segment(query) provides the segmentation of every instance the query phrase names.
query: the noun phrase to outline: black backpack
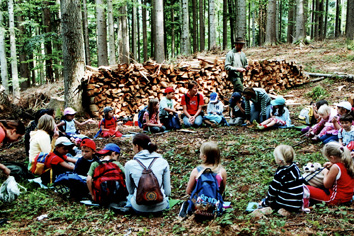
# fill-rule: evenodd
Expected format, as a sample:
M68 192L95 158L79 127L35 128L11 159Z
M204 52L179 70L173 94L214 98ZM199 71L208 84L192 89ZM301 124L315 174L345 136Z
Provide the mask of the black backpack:
M21 163L19 163L8 161L0 163L4 165L11 171L10 175L15 177L16 182L20 182L27 179L33 179L34 177L34 175Z

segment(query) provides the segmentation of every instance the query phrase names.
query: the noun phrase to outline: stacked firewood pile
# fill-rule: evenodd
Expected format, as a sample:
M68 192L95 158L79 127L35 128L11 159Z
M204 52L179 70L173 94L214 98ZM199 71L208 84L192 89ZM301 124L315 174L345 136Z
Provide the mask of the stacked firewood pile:
M101 117L103 108L109 106L115 108L115 113L119 116L130 116L135 114L147 104L150 98L156 98L161 99L165 88L171 86L175 88L176 92L176 100L180 101L181 96L187 92L187 85L190 80L196 80L200 85L199 92L203 94L207 104L209 94L214 91L218 93L220 97L227 101L231 95L233 90L231 82L227 80L227 74L224 68L224 60L218 59L199 58L189 63L184 62L177 65L159 64L150 61L143 64L120 64L112 66L103 66L96 68L88 66L84 77L82 80L82 86L85 100L91 101L87 105L93 116ZM302 71L301 66L297 66L294 62L262 60L264 61L249 61L250 69L244 74L244 82L245 86L258 87L264 88L267 92L276 92L309 81Z

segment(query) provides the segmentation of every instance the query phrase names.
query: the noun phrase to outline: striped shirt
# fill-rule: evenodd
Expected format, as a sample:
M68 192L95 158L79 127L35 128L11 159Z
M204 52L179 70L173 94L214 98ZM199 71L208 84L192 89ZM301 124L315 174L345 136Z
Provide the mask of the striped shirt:
M268 190L267 196L265 200L264 205L272 207L274 209L278 209L283 208L289 211L297 211L302 208L303 192L304 179L301 174L299 169L295 163L293 163L289 166L280 166L277 170L271 183Z
M246 115L250 115L250 101L251 100L258 111L260 110L260 115L262 116L266 116L266 109L267 107L270 103L271 99L264 89L260 88L253 88L256 94L255 98L251 98L250 100L246 100L245 101L245 113Z

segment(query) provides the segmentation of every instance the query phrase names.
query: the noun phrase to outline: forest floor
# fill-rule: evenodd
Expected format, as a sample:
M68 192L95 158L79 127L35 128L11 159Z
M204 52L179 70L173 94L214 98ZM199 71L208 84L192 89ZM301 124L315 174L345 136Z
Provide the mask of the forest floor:
M262 218L252 218L245 210L249 202L258 202L266 195L267 189L277 167L272 154L275 147L281 143L293 146L297 154L296 159L300 168L310 162L326 162L320 151L322 145L313 143L301 136L301 132L294 129L279 129L260 131L247 127L196 128L195 133L173 132L151 135L152 140L158 144L159 151L169 163L171 171L172 199L187 200L185 189L191 170L199 164L199 147L204 141L216 141L222 151L222 162L228 173L227 184L224 200L231 202L232 209L228 209L223 216L208 222L196 223L192 216L185 220L177 219L180 203L160 216L143 216L116 214L108 209L86 206L72 200L64 198L50 190L39 189L27 183L22 183L29 190L12 203L0 203L0 217L9 219L8 223L0 227L0 235L167 235L311 235L353 235L354 221L351 216L354 209L354 204L329 208L323 204L315 205L310 213L294 213L287 217L282 217L276 213ZM299 64L303 64L306 71L326 73L341 72L354 74L354 52L346 50L344 39L329 40L304 46L282 45L276 47L244 49L249 59L275 59L296 60ZM292 95L290 99L303 106L289 106L293 123L298 124L297 117L301 108L316 99L325 98L332 104L344 100L354 92L353 82L342 79L326 79L318 82L311 83L281 92L285 95ZM8 160L22 162L26 162L23 143L19 142L8 147L3 147L0 157L0 162ZM123 150L119 161L123 164L132 158L131 138L124 138L115 141ZM88 125L82 132L90 137L97 133L97 123ZM100 149L111 140L97 139L97 145ZM123 127L122 133L139 130L134 127ZM37 89L52 91L51 84ZM37 217L45 214L49 217L37 221ZM61 91L56 84L56 90Z

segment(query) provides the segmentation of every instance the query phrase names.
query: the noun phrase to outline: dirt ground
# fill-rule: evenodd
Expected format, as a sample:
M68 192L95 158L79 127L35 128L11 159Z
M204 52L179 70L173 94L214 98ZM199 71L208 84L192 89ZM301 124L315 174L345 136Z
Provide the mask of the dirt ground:
M83 223L78 223L74 220L60 220L52 219L43 224L47 230L54 225L57 229L53 235L85 235L89 233L80 231L88 226L91 230L89 234L100 235L122 235L218 235L256 235L260 234L259 228L264 227L262 221L242 219L242 212L236 212L231 224L225 218L220 222L213 221L208 223L198 224L191 217L182 222L176 218L179 208L175 207L166 215L159 217L131 217L124 215L109 219L102 225L95 220L81 219ZM295 60L306 68L313 68L313 72L331 73L340 72L354 74L354 62L353 51L346 50L343 39L334 41L326 41L303 46L284 45L267 48L251 48L244 50L250 59L262 59L279 58L289 60ZM235 136L241 133L247 135L251 139L256 140L265 135L264 133L255 133L244 127L220 127L216 129L202 128L193 133L171 132L164 134L157 134L151 135L152 141L158 143L160 153L167 153L174 146L178 155L195 156L196 152L195 144L199 144L207 140L220 140L220 137ZM354 93L354 82L343 79L326 79L321 81L304 85L281 92L282 95L288 95L287 100L293 103L299 103L303 105L289 106L293 123L298 124L296 117L303 106L311 103L312 99L307 94L312 91L314 87L319 86L326 90L328 94L325 98L331 104L344 100ZM334 209L323 213L323 222L319 223L319 219L312 219L312 227L308 227L309 220L301 215L296 215L286 219L278 218L270 223L275 224L272 232L265 231L261 234L272 235L313 235L317 232L314 225L333 220L336 218L327 216L333 211L343 211ZM10 145L6 145L0 149L0 162L7 161L26 162L23 140ZM27 235L34 234L45 235L39 230L31 230L28 226L37 223L33 220L25 219L21 222L12 222L14 228L7 228L2 233L8 235ZM107 143L112 141L118 144L122 150L121 162L124 163L133 157L130 138L116 140L102 139L95 140L98 148L102 148ZM59 84L42 86L24 92L24 97L37 92L61 95L62 91L60 83ZM302 143L296 152L304 154L317 152L319 148L318 144ZM252 147L244 146L237 153L245 160L256 154ZM98 120L96 123L85 126L81 132L92 138L98 129ZM185 186L182 184L174 187L173 198L186 199L184 191ZM345 235L353 234L350 230L343 233L340 228L334 226L324 231L330 234ZM100 217L107 213L103 210L88 210L87 217ZM122 126L121 131L124 134L139 132L139 128L128 126ZM255 186L246 184L237 190L246 194ZM181 170L172 169L173 177L182 178ZM72 204L64 202L57 196L52 196L59 204ZM183 160L186 166L194 165L196 161ZM171 166L182 160L172 159L168 162ZM98 228L102 227L102 231L93 232L94 227ZM2 211L6 212L6 208L0 207ZM340 58L347 58L343 63ZM230 149L234 141L230 141ZM336 58L337 62L329 59ZM36 104L35 109L40 108ZM78 207L74 203L72 207ZM349 220L350 225L354 222ZM56 206L52 206L54 211Z

